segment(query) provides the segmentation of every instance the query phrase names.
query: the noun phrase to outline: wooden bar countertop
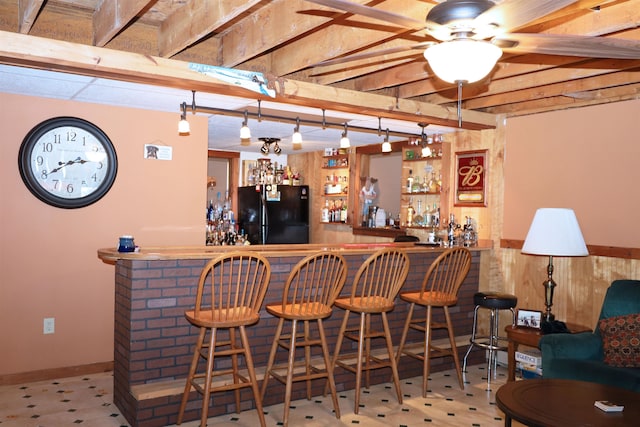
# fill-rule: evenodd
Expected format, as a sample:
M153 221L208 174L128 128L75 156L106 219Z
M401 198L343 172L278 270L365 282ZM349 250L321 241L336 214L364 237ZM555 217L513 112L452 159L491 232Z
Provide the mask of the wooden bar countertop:
M443 251L445 247L421 245L411 242L390 242L386 243L354 243L332 244L296 244L288 245L284 244L272 245L248 245L226 246L178 246L156 247L141 247L135 252L118 252L117 247L98 249L98 257L106 263L114 263L119 260L158 260L197 259L210 258L220 253L234 251L258 251L266 256L284 256L308 254L317 251L329 249L351 254L363 253L368 254L383 247L400 247L409 252L436 251ZM480 241L478 245L468 248L473 251L492 249L492 241Z

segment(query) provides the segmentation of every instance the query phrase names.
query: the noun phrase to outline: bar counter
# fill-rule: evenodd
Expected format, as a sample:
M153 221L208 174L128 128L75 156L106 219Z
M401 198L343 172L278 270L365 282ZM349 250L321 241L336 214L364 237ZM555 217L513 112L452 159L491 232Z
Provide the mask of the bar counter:
M408 253L411 263L408 277L401 291L418 289L429 266L444 249L439 247L420 246L413 243L328 244L223 246L171 247L142 247L139 252L119 253L116 248L98 249L98 257L106 263L115 265L114 382L114 402L132 426L161 426L175 423L181 396L198 331L186 321L184 312L193 307L199 275L206 262L220 253L230 251L259 251L268 258L273 270L264 305L281 301L283 288L290 270L302 258L311 253L325 249L339 251L347 261L349 274L341 295L348 295L356 272L363 261L377 249L388 246L400 247ZM492 247L481 241L479 246L470 248L473 256L471 269L459 292L459 303L450 310L457 336L469 335L472 327L473 295L478 289L481 265ZM247 329L258 378L262 378L277 321L262 308L259 322ZM210 416L235 412L233 393L217 393L213 395ZM396 337L403 327L408 305L398 298L395 309L389 313L389 323ZM340 309L324 322L329 347L333 350L343 313ZM402 379L421 375L422 367L419 361L404 357L398 368ZM284 386L273 380L263 402L264 407L284 401ZM338 391L355 388L355 375L336 368L335 378ZM200 398L194 393L185 413L185 421L199 418ZM432 360L432 372L449 369L454 365L450 357ZM390 371L382 369L371 372L371 384L389 381ZM253 407L251 391L242 390L242 411ZM304 386L294 386L293 399L304 398ZM313 385L313 395L322 395L324 383L320 381ZM445 338L444 331L435 331L434 339ZM468 345L464 342L458 346L462 356ZM355 352L355 346L346 340L343 345ZM434 320L441 321L442 314L437 311ZM385 345L374 341L372 347Z

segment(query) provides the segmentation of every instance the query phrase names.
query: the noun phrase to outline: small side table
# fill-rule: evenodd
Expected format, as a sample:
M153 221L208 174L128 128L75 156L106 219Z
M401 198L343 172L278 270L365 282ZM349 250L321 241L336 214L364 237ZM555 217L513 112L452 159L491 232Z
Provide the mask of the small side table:
M511 325L508 325L505 329L508 340L508 381L515 381L515 354L520 344L532 347L539 347L539 342L543 334L541 330L532 328L519 327ZM590 328L580 325L565 323L571 334L572 333L591 332Z

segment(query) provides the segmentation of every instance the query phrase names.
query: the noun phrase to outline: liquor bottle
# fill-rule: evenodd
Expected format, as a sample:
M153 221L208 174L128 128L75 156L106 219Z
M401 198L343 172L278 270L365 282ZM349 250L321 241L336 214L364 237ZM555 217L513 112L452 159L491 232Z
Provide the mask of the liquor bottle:
M431 227L432 225L432 218L428 203L426 203L425 209L423 213L422 212L423 221L423 225L426 227Z
M348 213L347 209L347 205L348 204L344 203L342 204L342 208L340 216L340 222L345 223L347 223Z
M412 196L409 200L409 204L407 208L407 212L406 225L410 227L411 226L413 225L413 218L415 214L415 210L413 207L413 200Z
M322 208L321 215L321 222L326 223L330 222L329 221L329 200L327 199L326 198L324 207Z
M338 201L332 201L330 205L330 214L329 219L330 217L330 222L337 222L338 212Z
M215 219L217 220L222 218L223 208L223 203L221 197L221 193L217 191L217 196L214 207L215 213Z
M438 193L438 187L437 180L435 176L435 172L432 172L432 174L431 178L429 182L429 192L432 193Z
M439 208L438 208L436 203L433 203L433 208L431 212L431 219L432 227L437 228L440 226L439 212Z
M206 217L207 221L213 221L214 219L214 211L213 200L210 200L210 202L208 206L207 211Z
M424 219L421 214L422 210L422 200L418 199L417 205L417 209L414 215L413 221L412 221L414 225L419 226L425 225L423 223Z
M409 170L409 175L407 181L407 186L406 191L409 193L411 193L413 188L413 183L414 179L412 173L412 169Z

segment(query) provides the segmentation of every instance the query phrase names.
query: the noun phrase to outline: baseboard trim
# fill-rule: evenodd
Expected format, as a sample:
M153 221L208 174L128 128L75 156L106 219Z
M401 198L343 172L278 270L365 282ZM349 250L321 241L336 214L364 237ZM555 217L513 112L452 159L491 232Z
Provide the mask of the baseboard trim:
M114 367L114 361L100 362L91 364L67 367L55 368L21 373L0 375L0 385L13 385L62 378L112 371Z

